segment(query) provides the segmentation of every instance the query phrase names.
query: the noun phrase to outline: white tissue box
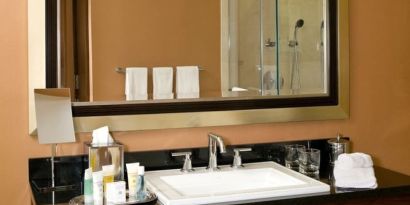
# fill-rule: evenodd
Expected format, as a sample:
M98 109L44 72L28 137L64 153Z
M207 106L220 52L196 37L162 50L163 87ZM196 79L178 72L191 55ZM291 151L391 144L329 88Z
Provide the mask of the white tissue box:
M114 165L115 172L114 179L116 181L124 180L124 152L123 145L119 143L93 145L90 143L85 143L85 147L88 154L89 163L89 167L91 167L93 172L100 171L102 170L102 166L109 165Z
M116 182L106 183L106 198L107 202L120 203L125 203L126 201L126 191L125 182L124 181L120 181Z

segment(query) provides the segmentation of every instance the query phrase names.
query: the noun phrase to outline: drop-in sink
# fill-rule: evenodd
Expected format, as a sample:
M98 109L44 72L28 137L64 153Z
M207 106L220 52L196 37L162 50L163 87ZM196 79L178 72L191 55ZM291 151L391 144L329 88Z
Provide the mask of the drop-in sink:
M270 200L302 196L308 194L319 194L328 193L330 189L329 185L316 180L286 168L274 162L246 163L244 168L234 169L227 166L222 166L220 171L209 172L204 168L198 168L195 172L183 173L178 170L167 170L147 172L146 178L148 189L156 193L160 202L166 205L218 204L233 204L248 201L257 201Z

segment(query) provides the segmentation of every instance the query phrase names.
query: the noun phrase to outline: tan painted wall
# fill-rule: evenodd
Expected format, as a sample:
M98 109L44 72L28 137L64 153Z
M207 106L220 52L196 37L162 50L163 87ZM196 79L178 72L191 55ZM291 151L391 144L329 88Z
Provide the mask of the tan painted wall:
M92 0L91 9L91 14L93 77L93 96L95 101L106 100L125 100L124 85L125 76L114 72L115 67L123 67L142 66L151 68L155 66L171 66L198 65L206 70L200 72L200 90L201 97L220 96L220 5L219 0L158 0L154 1L150 0ZM152 77L149 77L149 93L152 93Z
M347 120L311 122L277 123L272 124L205 128L182 129L151 131L137 131L129 133L115 133L115 138L128 145L128 150L141 150L201 146L206 146L206 132L213 131L223 135L229 143L238 144L324 137L333 135L337 132L341 132L352 137L354 150L372 153L377 164L410 175L410 165L408 159L410 155L410 105L410 60L408 52L410 27L409 20L410 0L355 0L350 2L351 32L351 67L351 118ZM29 204L30 192L27 181L28 175L27 158L32 157L49 156L49 146L38 145L36 141L28 136L27 57L27 0L0 0L0 47L0 60L3 73L0 77L0 138L1 142L0 155L0 175L4 178L0 187L0 204L18 205ZM65 155L81 153L83 144L79 143L61 146L59 153ZM90 139L87 133L79 137L82 141Z
M27 148L29 147L26 141L28 141L28 98L27 94L28 80L28 75L27 20L27 4L26 0L11 1L7 0L1 0L0 3L0 67L1 71L0 80L0 128L1 132L0 137L0 163L0 174L3 178L0 190L0 204L28 204L29 189L28 184L27 160L28 156Z

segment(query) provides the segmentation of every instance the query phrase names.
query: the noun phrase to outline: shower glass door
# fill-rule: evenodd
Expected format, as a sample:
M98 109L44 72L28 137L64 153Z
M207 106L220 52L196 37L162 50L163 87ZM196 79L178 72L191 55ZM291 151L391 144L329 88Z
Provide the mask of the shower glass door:
M327 0L229 0L229 87L231 92L238 96L282 96L318 94L327 94L328 68L325 56L327 48L327 25L322 22L327 22Z
M276 95L278 92L275 85L276 79L276 58L277 54L276 47L277 30L276 25L276 0L229 0L229 31L230 51L229 55L230 75L230 84L231 90L239 95L261 95L272 94Z
M260 8L260 0L229 0L229 13L230 23L229 27L230 39L230 86L233 92L240 94L259 95L260 75L256 67L259 63L261 58L260 45L260 17L261 13Z

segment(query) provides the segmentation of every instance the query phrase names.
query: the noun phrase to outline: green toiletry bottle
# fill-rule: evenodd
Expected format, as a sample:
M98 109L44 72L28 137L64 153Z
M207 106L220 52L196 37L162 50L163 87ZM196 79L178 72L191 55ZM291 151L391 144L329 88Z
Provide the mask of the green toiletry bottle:
M86 205L88 204L92 204L93 202L93 183L92 174L92 170L93 169L89 168L85 170L84 177L84 202Z

